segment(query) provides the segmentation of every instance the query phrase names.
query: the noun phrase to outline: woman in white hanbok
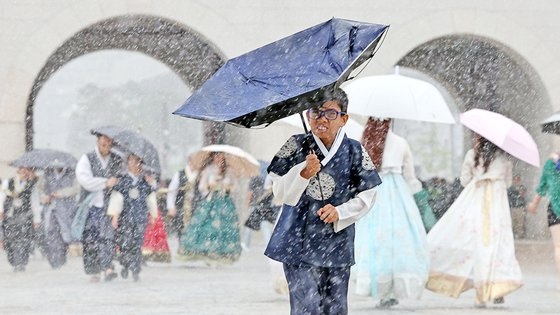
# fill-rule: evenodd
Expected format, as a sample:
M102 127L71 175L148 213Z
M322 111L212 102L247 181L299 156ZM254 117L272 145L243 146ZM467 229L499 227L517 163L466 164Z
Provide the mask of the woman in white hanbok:
M507 197L507 189L512 183L512 163L506 153L484 138L477 136L474 149L468 150L462 167L461 182L465 188L456 200L428 234L428 242L431 261L430 274L427 288L432 291L453 297L457 297L463 292L471 288L476 289L476 306L484 306L486 302L502 303L505 295L519 288L522 284L522 276L518 262L515 257L514 240L511 223L510 210Z
M382 182L377 188L377 198L370 212L361 220L356 223L356 238L355 242L356 264L353 268L353 276L356 281L356 291L357 295L370 296L379 300L378 308L387 308L397 304L399 299L410 298L420 298L428 277L429 263L425 229L420 211L415 201L415 196L423 191L420 181L416 178L412 155L407 141L393 133L390 129L391 120L369 118L362 142L378 169ZM433 218L433 213L429 210Z

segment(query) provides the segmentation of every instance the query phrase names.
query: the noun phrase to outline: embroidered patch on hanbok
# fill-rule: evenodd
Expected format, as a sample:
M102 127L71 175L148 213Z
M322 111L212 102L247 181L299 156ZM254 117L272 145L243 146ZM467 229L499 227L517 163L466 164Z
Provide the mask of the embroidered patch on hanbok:
M366 170L375 170L376 168L371 158L364 147L362 145L362 168Z
M317 176L314 176L311 178L306 190L306 194L312 198L316 200L325 200L329 199L333 195L336 185L334 178L330 175L326 173L322 173L318 173L319 181L317 180ZM318 186L320 182L320 187Z
M19 208L23 206L23 202L22 199L18 198L14 198L12 203L13 207Z
M293 155L296 151L298 147L295 137L290 137L287 141L280 149L276 155L277 156L281 158L287 158Z
M131 199L136 199L138 198L140 194L138 189L137 188L133 188L131 189L130 189L128 194Z

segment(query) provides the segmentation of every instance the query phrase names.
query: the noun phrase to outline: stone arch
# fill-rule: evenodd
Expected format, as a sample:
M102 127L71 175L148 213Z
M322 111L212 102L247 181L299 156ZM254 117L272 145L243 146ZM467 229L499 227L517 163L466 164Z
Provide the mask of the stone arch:
M451 95L461 111L473 108L482 108L502 113L523 125L538 139L540 132L537 121L546 113L552 111L551 103L546 90L539 76L533 67L517 53L505 45L493 40L479 36L466 34L444 36L431 40L420 45L409 52L398 61L397 65L411 68L426 74L444 86Z
M461 112L474 108L481 108L497 112L511 118L525 127L533 136L542 152L549 152L549 142L541 133L539 119L552 112L553 108L547 90L535 69L518 53L503 43L481 36L469 34L453 34L439 37L423 43L405 54L396 64L423 73L436 81L446 89ZM526 187L538 181L538 173L528 164L514 160L514 173L520 174ZM526 230L529 238L543 238L547 233L544 218L527 218ZM470 133L465 133L465 149L470 148L471 144L469 137Z
M39 91L50 76L68 62L80 56L100 50L117 49L132 51L143 53L165 64L177 74L183 82L194 89L198 88L204 82L223 64L225 59L219 51L201 35L188 27L178 22L160 17L144 15L123 15L106 19L91 25L80 31L67 40L53 52L39 72L35 79L27 100L25 127L26 133L25 139L26 149L31 149L33 145L33 106ZM209 142L221 142L223 135L223 124L209 123L205 125L204 136Z

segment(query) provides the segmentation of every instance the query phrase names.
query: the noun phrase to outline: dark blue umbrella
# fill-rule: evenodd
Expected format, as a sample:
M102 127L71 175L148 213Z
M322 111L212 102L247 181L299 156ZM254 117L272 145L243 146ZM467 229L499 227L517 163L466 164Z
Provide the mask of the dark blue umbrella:
M389 26L333 18L328 21L312 27L227 61L217 72L189 97L186 101L174 114L195 119L225 122L248 128L267 125L278 119L303 111L319 100L322 90L337 87L346 80L354 69L373 56Z

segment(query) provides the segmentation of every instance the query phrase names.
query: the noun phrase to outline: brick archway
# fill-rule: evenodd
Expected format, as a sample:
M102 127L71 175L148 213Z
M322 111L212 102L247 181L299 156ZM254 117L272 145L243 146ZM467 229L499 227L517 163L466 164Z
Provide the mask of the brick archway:
M64 42L48 59L36 77L27 101L25 126L26 132L25 140L26 150L33 149L33 107L37 96L44 84L57 70L70 61L85 54L101 50L118 49L139 52L148 55L165 64L177 74L183 82L194 89L198 88L205 81L224 63L224 59L215 47L205 40L201 35L180 23L159 17L142 15L125 15L107 19L87 27ZM204 137L206 142L223 142L224 124L206 123L204 130Z

